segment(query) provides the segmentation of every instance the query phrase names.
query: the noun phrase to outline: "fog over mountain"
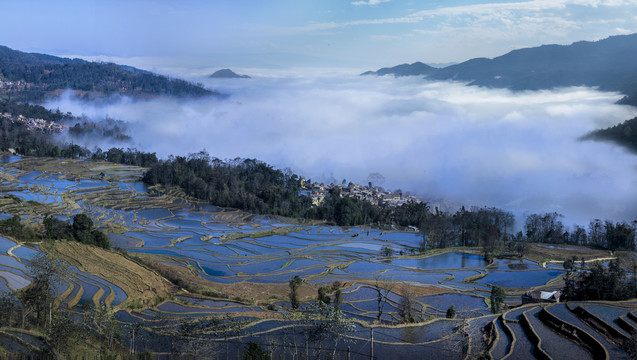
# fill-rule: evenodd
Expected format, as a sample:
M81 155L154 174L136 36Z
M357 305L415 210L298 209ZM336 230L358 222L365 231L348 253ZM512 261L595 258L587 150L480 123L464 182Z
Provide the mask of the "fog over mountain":
M596 87L606 91L619 91L628 96L622 101L633 105L637 105L637 65L633 60L637 52L637 34L612 36L598 41L581 41L568 45L544 45L536 47L517 49L492 59L484 58L476 58L457 64L437 69L418 62L410 65L405 64L363 73L362 75L426 76L431 80L446 80L463 81L473 85L516 90L538 90L574 86Z
M290 167L293 171L317 181L328 178L365 183L369 173L380 172L386 179L384 187L414 192L425 197L441 197L459 204L498 206L520 214L554 210L566 215L566 222L584 224L594 218L632 221L637 218L637 157L616 146L605 143L577 141L579 137L592 130L621 122L637 115L637 108L614 104L623 95L579 87L540 91L512 92L505 89L487 89L451 82L428 82L418 78L362 77L352 75L311 78L255 78L251 81L205 79L206 85L231 96L196 100L159 99L144 101L124 97L112 104L96 106L73 98L68 94L48 103L47 107L103 119L105 115L126 121L135 144L141 150L157 152L159 156L184 155L205 149L213 156L224 158L247 157L260 159L281 168Z

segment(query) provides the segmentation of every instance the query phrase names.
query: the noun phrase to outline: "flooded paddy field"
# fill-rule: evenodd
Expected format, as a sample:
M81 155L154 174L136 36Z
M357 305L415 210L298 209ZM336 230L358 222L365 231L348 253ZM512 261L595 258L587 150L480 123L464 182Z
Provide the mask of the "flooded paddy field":
M349 345L355 358L369 357L369 338L373 327L376 358L398 358L435 351L452 357L489 352L495 357L534 358L539 335L541 350L556 358L560 348L567 347L583 358L597 358L585 346L562 336L542 314L545 305L507 310L504 315L490 315L489 296L492 285L506 287L508 307L520 306L520 296L529 289L556 290L562 286L562 269L526 259L497 259L490 264L474 249L435 251L414 255L422 240L420 233L317 225L222 209L190 200L175 190L149 189L140 181L144 169L111 164L69 160L14 158L0 165L0 214L19 215L27 222L37 224L47 215L69 220L76 213L87 213L121 253L101 251L68 242L35 246L0 236L0 291L18 290L30 284L28 266L32 257L42 250L67 260L71 265L59 292L58 304L79 312L84 302L113 307L121 324L140 323L156 339L163 339L185 321L231 323L235 332L222 334L204 330L197 335L218 345L217 352L234 354L243 343L255 338L261 343L271 340L268 350L279 346L282 352L320 352L335 348L341 359ZM546 312L596 338L617 359L625 354L615 339L603 341L597 329L589 325L585 316L594 316L624 335L631 336L617 319L633 324L629 312L637 310L636 304L627 302L619 306L605 303L546 306ZM334 339L312 339L314 349L301 348L316 320L309 315L317 313L316 293L320 286L332 287L336 281L342 294L340 308L353 325L334 345ZM185 274L210 291L206 295L184 292L136 261L162 266L175 273ZM301 311L291 308L288 282L297 275L304 281L300 288ZM160 341L148 340L138 346L147 346L159 354L171 351ZM444 317L452 304L457 316L451 321ZM381 256L384 246L393 249L394 257ZM416 324L402 324L407 310ZM328 294L332 303L337 299L333 288ZM481 336L490 325L493 329L488 336Z

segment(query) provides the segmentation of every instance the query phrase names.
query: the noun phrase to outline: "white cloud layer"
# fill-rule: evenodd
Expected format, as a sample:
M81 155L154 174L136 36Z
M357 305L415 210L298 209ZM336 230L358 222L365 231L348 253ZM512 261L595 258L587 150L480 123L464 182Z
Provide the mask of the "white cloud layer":
M364 0L362 1L356 1L351 3L352 5L359 6L369 6L376 5L381 3L385 3L390 1L392 0Z
M320 78L262 78L208 82L210 86L232 95L228 98L187 101L166 99L147 101L124 99L113 104L97 107L67 97L51 102L46 106L98 118L106 115L129 122L132 134L139 148L165 157L170 154L184 155L205 149L218 158L254 157L315 179L331 177L364 183L371 172L381 172L388 188L415 192L427 197L447 199L459 204L498 206L521 214L525 212L557 211L566 215L568 221L584 223L593 218L620 220L637 220L637 156L607 143L581 142L576 139L591 130L621 122L636 115L636 109L613 104L621 95L600 92L585 88L573 88L550 91L513 93L506 90L490 90L456 83L429 82L416 78L338 77Z

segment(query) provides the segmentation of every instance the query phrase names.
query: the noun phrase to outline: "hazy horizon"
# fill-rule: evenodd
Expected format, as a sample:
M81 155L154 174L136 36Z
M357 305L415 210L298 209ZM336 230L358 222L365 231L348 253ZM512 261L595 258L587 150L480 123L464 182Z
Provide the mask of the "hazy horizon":
M5 15L0 23L0 44L22 51L96 58L162 59L159 64L141 67L148 70L177 68L267 68L322 67L376 68L420 61L427 63L461 62L476 57L495 57L515 49L550 44L568 44L582 40L595 41L611 36L637 32L637 3L626 0L487 0L415 2L411 0L319 0L297 1L289 0L240 2L225 0L210 1L194 0L183 2L140 0L87 1L73 0L49 1L35 0L26 2L0 2L0 12Z

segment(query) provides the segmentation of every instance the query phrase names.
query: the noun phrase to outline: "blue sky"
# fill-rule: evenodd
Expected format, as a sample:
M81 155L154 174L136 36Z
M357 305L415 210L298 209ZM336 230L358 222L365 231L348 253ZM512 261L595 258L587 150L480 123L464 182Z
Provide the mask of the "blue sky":
M637 1L620 0L434 1L392 0L214 0L154 1L136 0L37 0L33 1L0 1L0 44L25 51L34 51L59 55L102 56L121 58L160 58L175 65L188 66L279 68L309 66L374 68L408 62L421 61L428 63L460 62L474 57L495 57L516 48L552 43L565 44L580 40L597 40L613 35L637 32Z

